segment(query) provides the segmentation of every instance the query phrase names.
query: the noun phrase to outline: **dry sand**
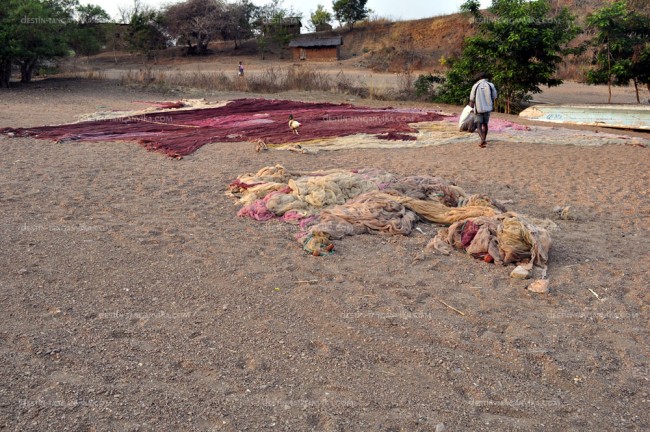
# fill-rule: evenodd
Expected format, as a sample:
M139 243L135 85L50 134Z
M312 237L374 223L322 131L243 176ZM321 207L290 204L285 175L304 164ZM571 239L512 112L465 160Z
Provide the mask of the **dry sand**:
M0 289L3 317L0 327L0 428L5 430L142 431L336 430L425 431L588 431L648 430L650 426L649 247L650 201L648 196L650 149L623 145L589 147L528 144L522 135L522 143L492 142L485 151L467 143L411 149L344 150L307 155L278 151L255 154L251 144L209 144L180 162L127 143L64 143L1 137L0 184ZM544 295L528 293L525 282L508 278L509 268L482 263L460 253L414 261L438 228L424 223L411 237L360 236L338 241L336 255L316 258L303 253L292 238L292 227L276 222L262 223L235 217L237 208L224 193L227 183L239 174L277 163L293 169L376 167L402 174L433 174L452 179L468 191L514 202L509 207L536 217L554 217L553 207L570 205L575 220L556 220L549 271L551 293ZM135 100L162 100L167 96L130 90L102 83L50 81L1 92L0 127L67 123L86 113L107 109L138 109ZM307 100L325 96L293 95ZM440 300L465 313L458 315Z

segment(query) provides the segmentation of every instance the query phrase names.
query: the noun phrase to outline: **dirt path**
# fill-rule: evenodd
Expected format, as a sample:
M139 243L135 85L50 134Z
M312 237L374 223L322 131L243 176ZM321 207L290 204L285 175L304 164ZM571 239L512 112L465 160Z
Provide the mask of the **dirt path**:
M0 160L0 297L4 318L0 324L1 385L0 425L7 430L167 430L171 431L308 430L442 431L488 431L647 430L650 426L648 303L650 202L648 195L650 160L648 149L628 146L587 147L494 143L485 151L459 144L407 150L346 150L306 155L275 151L257 154L249 143L210 144L179 162L126 143L58 143L0 137L3 156ZM552 217L554 205L571 205L576 220L557 220L549 271L551 294L530 295L523 282L509 279L509 269L486 264L459 253L413 261L438 228L427 224L410 237L356 236L339 242L336 255L318 258L305 255L295 243L291 227L276 222L260 223L235 217L237 208L223 190L236 175L276 163L295 169L378 167L401 174L433 174L455 180L466 190L513 202L509 207L537 217ZM100 109L133 109L137 101L165 99L164 95L140 92L97 82L48 81L1 93L0 127L63 123ZM441 304L439 299L466 313L462 316Z

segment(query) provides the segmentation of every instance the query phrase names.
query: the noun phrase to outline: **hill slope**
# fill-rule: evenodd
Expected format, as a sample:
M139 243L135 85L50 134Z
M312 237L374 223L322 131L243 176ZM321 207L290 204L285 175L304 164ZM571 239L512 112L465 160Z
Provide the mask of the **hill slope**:
M367 66L377 70L395 72L403 72L405 63L410 62L415 69L427 69L436 68L441 58L456 55L461 52L464 39L475 32L472 24L467 16L460 14L410 21L388 22L372 22L361 25L349 32L343 34L344 43L341 52L344 59L358 57L360 65Z
M372 21L358 24L352 31L342 33L344 44L341 51L343 59L355 59L359 66L368 67L377 71L402 72L408 63L416 70L441 71L440 59L456 56L461 52L463 42L466 37L473 35L476 30L470 17L464 13L409 21L390 22L384 21ZM610 0L550 0L552 13L558 12L562 8L567 6L577 18L578 23L583 24L587 16L597 9L612 2ZM569 64L560 71L565 78L579 78L587 64L587 59L569 59ZM628 0L631 8L642 13L650 14L650 0Z

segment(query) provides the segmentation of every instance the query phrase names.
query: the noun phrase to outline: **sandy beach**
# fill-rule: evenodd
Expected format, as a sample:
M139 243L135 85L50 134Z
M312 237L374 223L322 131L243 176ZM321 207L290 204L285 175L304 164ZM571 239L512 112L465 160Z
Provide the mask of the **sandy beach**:
M490 141L486 150L464 143L410 149L352 149L303 154L274 150L257 154L250 143L212 143L179 161L129 143L56 142L0 136L0 299L4 318L0 324L0 429L27 431L239 431L243 430L332 431L638 431L650 429L650 336L649 331L650 149L631 145L544 145L527 142L523 132L519 143ZM294 239L295 227L275 221L261 222L236 217L238 206L224 191L237 175L277 163L293 170L377 167L400 175L429 174L452 180L467 191L510 202L507 208L556 222L548 270L551 293L542 296L525 290L529 281L510 279L511 268L484 263L460 252L416 259L440 226L422 223L411 236L361 235L338 241L335 255L317 258L304 253ZM168 95L125 88L105 81L48 80L0 92L0 127L22 127L73 122L91 111L137 109L144 102L204 96L195 93ZM280 95L294 100L344 102L347 97L313 93ZM205 97L213 102L251 95L211 94ZM555 206L570 207L569 220L557 218ZM406 104L356 100L353 104L383 106ZM647 139L648 133L614 132ZM511 115L494 117L529 124ZM461 107L439 107L457 113ZM579 128L606 133L607 129Z

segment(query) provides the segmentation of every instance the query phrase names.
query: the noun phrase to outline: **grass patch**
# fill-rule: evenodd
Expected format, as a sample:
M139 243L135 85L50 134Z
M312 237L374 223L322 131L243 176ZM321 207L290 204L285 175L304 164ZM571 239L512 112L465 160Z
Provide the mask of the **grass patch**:
M249 74L242 77L226 74L222 72L177 72L155 71L150 68L145 68L135 71L130 69L121 79L121 84L127 86L152 87L165 90L171 88L190 88L226 92L277 93L289 91L313 91L339 93L352 95L357 97L366 98L370 96L370 91L364 83L346 75L342 71L335 75L327 74L308 68L298 68L294 67L282 68L271 67L259 73Z

